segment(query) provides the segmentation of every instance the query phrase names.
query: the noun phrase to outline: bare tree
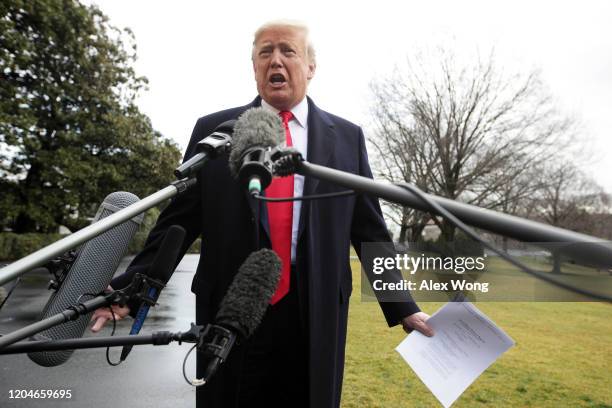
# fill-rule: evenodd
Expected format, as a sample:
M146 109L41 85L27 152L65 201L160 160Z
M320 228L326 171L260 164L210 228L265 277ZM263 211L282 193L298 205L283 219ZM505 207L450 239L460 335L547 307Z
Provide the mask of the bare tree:
M533 210L530 217L555 226L595 235L601 235L600 225L610 221L609 198L595 182L584 174L570 161L547 165L539 175L540 181L540 188L531 203ZM552 273L561 273L562 259L560 253L553 251L552 256L553 260Z
M586 233L592 233L597 229L596 218L592 215L605 213L609 204L609 199L600 186L584 174L571 162L567 162L550 166L541 173L540 189L534 207L534 217L552 225Z
M376 150L375 168L379 176L394 182L402 181L414 183L426 192L486 207L517 211L513 206L537 188L529 174L537 164L561 152L574 127L574 121L570 118L559 115L537 72L508 75L498 66L492 53L483 60L477 59L470 63L460 64L453 54L440 47L430 59L420 55L409 58L404 69L398 69L389 77L373 81L371 87L373 99L374 137L370 139ZM412 210L390 207L387 213L394 213L402 228L412 229L414 236L429 218ZM454 238L454 226L434 217L446 241Z

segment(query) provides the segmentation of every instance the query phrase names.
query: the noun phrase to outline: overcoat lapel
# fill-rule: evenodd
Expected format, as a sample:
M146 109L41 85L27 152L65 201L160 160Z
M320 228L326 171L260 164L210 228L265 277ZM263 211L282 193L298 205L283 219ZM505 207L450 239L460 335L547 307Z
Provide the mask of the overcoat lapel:
M308 124L307 158L308 162L324 166L328 166L333 155L335 143L335 131L334 126L327 114L316 107L312 100L308 98L309 107ZM310 201L303 201L300 215L300 219L298 231L298 242L303 232L310 207ZM312 177L305 177L303 196L314 194L320 181Z

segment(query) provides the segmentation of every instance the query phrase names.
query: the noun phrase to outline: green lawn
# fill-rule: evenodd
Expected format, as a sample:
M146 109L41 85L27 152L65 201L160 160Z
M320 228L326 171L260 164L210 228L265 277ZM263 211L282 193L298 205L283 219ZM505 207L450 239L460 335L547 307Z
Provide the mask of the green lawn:
M612 407L612 305L595 303L480 302L476 306L490 317L516 341L516 345L491 366L459 399L452 407ZM394 349L406 335L400 327L388 329L378 304L371 302L360 302L360 263L352 261L354 294L351 299L342 407L436 407L441 406ZM420 303L421 308L430 315L440 307L442 303Z

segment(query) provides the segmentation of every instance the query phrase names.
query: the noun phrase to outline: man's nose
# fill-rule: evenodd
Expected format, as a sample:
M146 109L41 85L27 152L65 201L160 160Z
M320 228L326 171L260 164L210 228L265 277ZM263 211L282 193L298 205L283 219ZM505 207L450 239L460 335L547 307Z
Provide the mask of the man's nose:
M275 49L272 54L271 58L271 62L272 68L279 68L283 67L282 53L277 49Z

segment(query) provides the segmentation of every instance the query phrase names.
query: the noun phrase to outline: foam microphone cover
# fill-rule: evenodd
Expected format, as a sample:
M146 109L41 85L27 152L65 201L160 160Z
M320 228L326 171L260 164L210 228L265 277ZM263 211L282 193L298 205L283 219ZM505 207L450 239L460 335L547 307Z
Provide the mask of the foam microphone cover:
M244 339L249 338L261 322L270 300L276 289L280 277L281 261L274 251L264 248L249 255L240 268L221 303L216 318L216 324L233 329Z
M241 160L245 152L249 149L256 147L274 147L279 145L285 141L285 131L280 117L272 111L261 107L249 109L242 114L235 123L232 141L232 147L229 158L229 165L230 171L233 177L237 178L241 165Z
M134 235L142 221L142 214L114 227L100 235L84 243L78 250L76 259L59 289L53 294L43 310L40 320L62 312L67 308L77 303L83 294L98 294L105 290L109 284ZM90 319L91 313L75 320L47 329L32 338L36 340L56 340L82 337ZM128 192L115 192L108 195L98 210L93 222L100 220L138 201L138 196ZM72 354L74 350L56 351L29 353L28 357L36 364L47 367L57 366L67 361ZM91 299L91 296L82 296L82 301Z

